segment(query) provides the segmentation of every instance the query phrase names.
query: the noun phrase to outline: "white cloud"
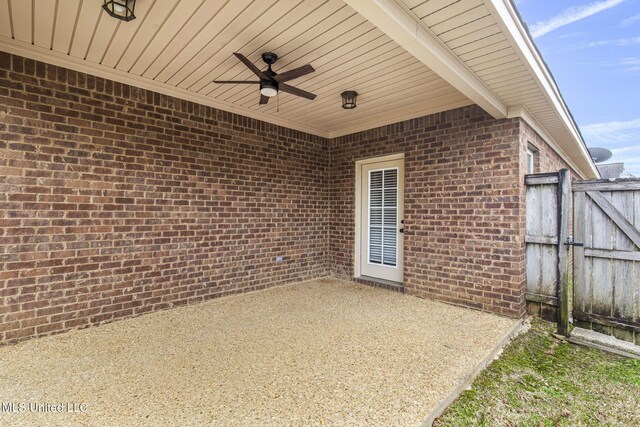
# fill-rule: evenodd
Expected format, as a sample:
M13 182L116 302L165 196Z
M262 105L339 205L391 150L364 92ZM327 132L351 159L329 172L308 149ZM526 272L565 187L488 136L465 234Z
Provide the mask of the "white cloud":
M624 27L629 26L637 22L640 22L640 14L639 14L632 16L623 20L622 20L620 25Z
M630 46L640 44L640 36L637 37L603 40L592 42L587 45L589 47L612 46Z
M640 58L634 57L627 57L618 62L619 65L640 65Z
M617 146L619 149L621 144L640 141L640 118L628 121L616 121L590 124L581 127L584 136L588 146L602 145L605 146Z
M633 129L640 128L640 118L628 121L616 121L590 124L583 127L584 130L590 132L605 132L621 130Z
M559 14L546 21L541 21L530 26L530 30L533 37L538 37L557 29L572 23L583 19L611 8L621 3L626 0L604 0L581 6L570 7Z
M625 154L640 154L640 145L631 145L633 146L628 146L620 148L613 149L611 150L613 154L617 156Z

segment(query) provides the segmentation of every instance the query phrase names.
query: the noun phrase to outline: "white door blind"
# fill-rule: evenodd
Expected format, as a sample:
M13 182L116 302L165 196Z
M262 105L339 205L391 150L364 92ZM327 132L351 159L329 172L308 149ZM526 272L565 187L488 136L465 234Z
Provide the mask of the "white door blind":
M369 176L369 252L368 259L369 263L396 267L397 263L397 223L398 201L398 169L389 169L370 171Z

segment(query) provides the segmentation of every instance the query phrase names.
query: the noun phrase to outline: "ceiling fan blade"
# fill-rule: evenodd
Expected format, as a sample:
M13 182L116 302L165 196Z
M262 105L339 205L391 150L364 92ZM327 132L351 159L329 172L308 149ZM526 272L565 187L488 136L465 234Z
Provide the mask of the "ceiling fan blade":
M259 105L263 105L267 104L270 98L266 96L262 95L261 95L259 103Z
M222 84L258 84L261 82L259 81L213 81L213 83Z
M299 96L310 100L314 100L315 99L317 95L314 94L295 87L285 84L279 84L279 89L284 92Z
M278 82L278 83L282 83L305 75L315 71L315 70L310 64L306 64L306 65L287 71L281 73L272 78Z
M249 60L243 55L237 52L233 54L241 61L252 71L261 79L265 80L269 80L269 78L258 68Z

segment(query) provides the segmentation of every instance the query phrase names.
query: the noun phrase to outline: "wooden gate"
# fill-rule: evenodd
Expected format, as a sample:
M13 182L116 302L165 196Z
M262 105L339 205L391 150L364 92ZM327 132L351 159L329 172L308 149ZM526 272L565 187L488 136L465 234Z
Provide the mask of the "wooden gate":
M534 174L525 176L526 194L526 293L527 309L530 314L537 315L552 321L558 321L559 333L568 334L569 246L565 244L569 238L570 192L570 182L568 170L564 169L557 173Z
M640 345L640 179L626 179L613 181L600 180L596 181L578 181L573 184L574 202L574 221L575 241L584 243L584 247L574 247L574 300L573 315L576 326L584 327L615 336Z

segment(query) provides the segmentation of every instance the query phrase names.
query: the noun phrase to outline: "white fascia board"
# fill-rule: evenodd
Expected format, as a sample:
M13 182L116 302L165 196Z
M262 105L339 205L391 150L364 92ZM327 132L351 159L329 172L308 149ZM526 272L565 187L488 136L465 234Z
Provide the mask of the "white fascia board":
M330 133L325 130L305 125L262 112L239 107L231 103L219 100L191 91L162 83L146 78L128 73L117 69L104 66L17 40L0 37L0 50L9 53L77 71L170 96L233 113L302 132L326 138L330 138Z
M461 60L446 47L438 37L415 16L412 12L393 0L344 0L348 5L424 64L472 101L477 104L493 117L497 119L507 118L507 106L469 69L463 64Z
M547 99L551 104L572 136L580 158L572 163L581 163L584 167L576 169L583 173L589 178L599 178L599 173L593 162L580 133L551 75L519 17L510 0L483 0L485 5L496 19L504 34L508 39L539 86Z

